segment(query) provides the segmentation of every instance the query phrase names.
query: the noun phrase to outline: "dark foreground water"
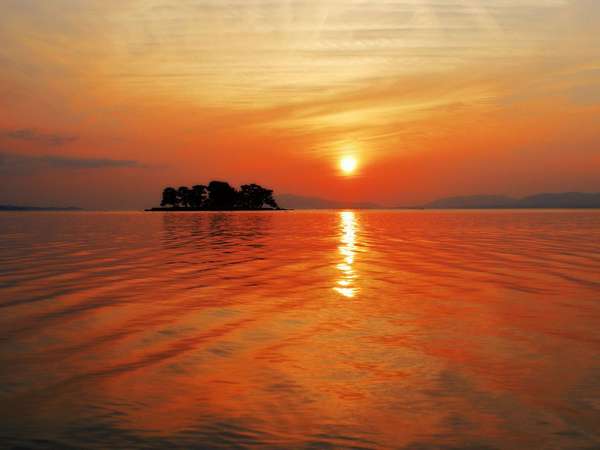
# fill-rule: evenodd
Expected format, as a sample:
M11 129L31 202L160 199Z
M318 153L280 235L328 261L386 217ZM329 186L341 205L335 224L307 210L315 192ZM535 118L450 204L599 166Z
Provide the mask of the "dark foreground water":
M600 448L600 211L405 212L328 212L224 213L0 213L0 448L344 448L585 449Z

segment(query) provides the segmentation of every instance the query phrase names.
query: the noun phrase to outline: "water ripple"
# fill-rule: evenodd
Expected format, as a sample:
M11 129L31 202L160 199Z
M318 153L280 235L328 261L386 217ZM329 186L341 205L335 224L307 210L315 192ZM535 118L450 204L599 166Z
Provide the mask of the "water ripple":
M46 448L455 448L591 448L600 445L600 360L600 211L525 211L449 212L407 211L301 212L271 213L63 213L1 214L0 219L0 399L0 446Z

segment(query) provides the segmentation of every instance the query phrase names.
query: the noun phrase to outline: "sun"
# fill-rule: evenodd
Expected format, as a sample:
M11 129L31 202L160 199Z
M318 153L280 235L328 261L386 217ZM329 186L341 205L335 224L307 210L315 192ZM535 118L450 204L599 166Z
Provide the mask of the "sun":
M347 175L354 173L357 167L358 163L357 159L353 156L345 156L340 159L339 165L342 172L343 173Z

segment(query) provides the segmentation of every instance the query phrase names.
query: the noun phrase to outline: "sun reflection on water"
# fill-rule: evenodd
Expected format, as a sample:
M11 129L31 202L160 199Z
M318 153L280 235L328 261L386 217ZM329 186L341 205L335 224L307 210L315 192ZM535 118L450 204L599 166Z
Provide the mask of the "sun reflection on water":
M353 267L355 259L356 249L356 245L357 223L355 213L350 211L345 211L340 213L341 227L342 231L340 238L340 245L338 248L339 252L342 256L342 261L336 267L340 272L340 277L336 282L335 291L344 296L350 298L354 297L358 290L356 286L356 280L357 276Z

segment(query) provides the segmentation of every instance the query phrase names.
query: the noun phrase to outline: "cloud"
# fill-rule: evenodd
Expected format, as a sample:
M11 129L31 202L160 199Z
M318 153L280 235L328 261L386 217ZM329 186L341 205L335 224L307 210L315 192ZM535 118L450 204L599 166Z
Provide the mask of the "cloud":
M134 160L121 160L105 158L86 158L70 157L58 155L21 155L13 153L4 152L0 152L0 174L5 175L18 175L29 174L37 171L57 169L58 170L88 169L93 170L100 169L123 168L145 168L146 166Z
M7 130L0 132L0 137L15 140L31 142L52 146L59 146L67 144L78 139L77 136L53 133L45 133L29 128L21 128L23 129Z

